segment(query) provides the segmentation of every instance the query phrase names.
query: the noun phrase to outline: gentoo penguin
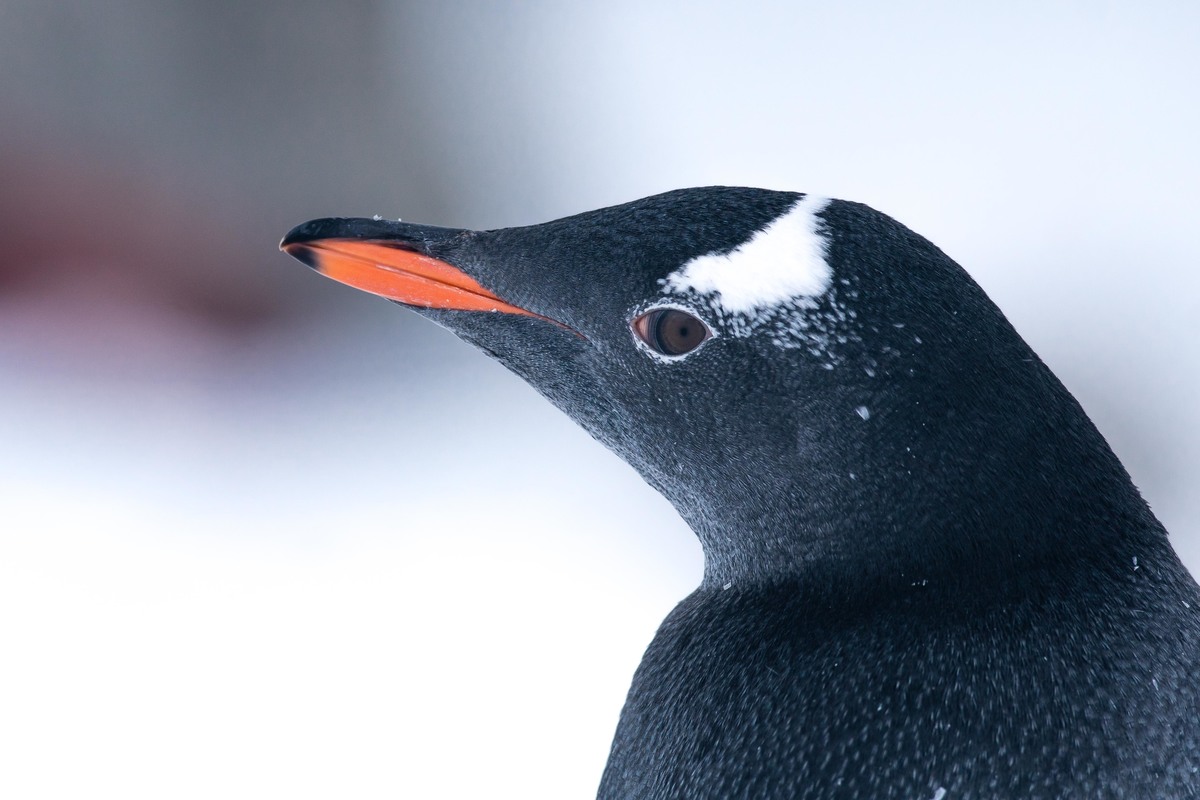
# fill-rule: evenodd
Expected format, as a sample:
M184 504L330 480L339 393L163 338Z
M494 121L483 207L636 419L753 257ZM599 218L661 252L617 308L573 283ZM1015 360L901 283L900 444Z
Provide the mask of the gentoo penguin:
M599 790L600 798L858 798L916 800L1200 797L1200 592L1114 454L1077 403L966 273L930 242L863 204L750 188L710 187L676 191L539 225L479 232L369 219L321 219L298 226L280 244L285 251L329 277L412 307L508 366L632 466L672 502L703 543L704 581L665 619L634 677Z

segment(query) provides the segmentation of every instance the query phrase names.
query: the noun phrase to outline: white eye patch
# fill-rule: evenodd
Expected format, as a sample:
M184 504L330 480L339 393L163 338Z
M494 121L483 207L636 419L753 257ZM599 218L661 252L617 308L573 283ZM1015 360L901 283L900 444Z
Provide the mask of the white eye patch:
M826 369L833 369L843 362L843 351L846 345L861 342L854 310L846 304L858 298L858 292L846 277L836 280L828 258L830 232L819 215L832 201L807 194L784 213L728 254L707 254L690 260L661 281L663 294L686 306L711 309L717 329L738 338L760 335L781 349L803 349Z
M779 307L822 296L832 285L832 271L827 261L828 237L821 229L821 222L816 215L828 205L829 199L807 195L795 203L790 210L753 235L751 239L727 254L707 254L692 259L663 280L664 291L673 294L693 294L708 297L718 310L729 316L740 316L750 325Z

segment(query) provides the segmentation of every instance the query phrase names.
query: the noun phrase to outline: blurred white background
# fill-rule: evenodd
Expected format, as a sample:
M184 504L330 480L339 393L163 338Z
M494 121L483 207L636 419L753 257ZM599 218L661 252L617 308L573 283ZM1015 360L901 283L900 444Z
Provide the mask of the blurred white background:
M699 581L700 548L663 499L516 379L437 328L390 304L324 280L274 250L286 229L313 216L378 214L443 225L486 228L532 223L681 186L726 183L808 191L867 202L929 237L972 273L1081 401L1128 467L1193 572L1200 572L1200 251L1195 222L1200 211L1200 7L1193 3L1011 3L996 11L959 3L459 2L59 3L7 0L0 8L0 704L0 797L591 797L629 680L661 617Z

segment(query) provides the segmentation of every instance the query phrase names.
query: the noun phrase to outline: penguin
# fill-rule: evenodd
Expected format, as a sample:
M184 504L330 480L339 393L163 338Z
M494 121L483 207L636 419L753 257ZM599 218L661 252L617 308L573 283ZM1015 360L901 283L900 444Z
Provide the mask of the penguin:
M704 547L703 581L662 623L633 678L598 792L598 798L858 798L918 800L1200 797L1200 591L1123 467L1084 411L966 272L929 241L866 205L790 192L734 187L683 189L530 227L475 231L370 219L328 218L301 224L283 238L281 249L324 275L412 308L503 363L633 467L674 505Z

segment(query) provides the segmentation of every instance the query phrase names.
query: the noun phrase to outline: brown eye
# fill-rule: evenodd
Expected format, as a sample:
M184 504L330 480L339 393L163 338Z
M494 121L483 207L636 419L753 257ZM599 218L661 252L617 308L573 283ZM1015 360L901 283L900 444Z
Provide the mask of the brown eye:
M710 335L710 331L702 321L687 312L674 308L663 308L649 311L633 320L632 327L637 336L654 351L666 356L679 356L692 351L705 341Z

